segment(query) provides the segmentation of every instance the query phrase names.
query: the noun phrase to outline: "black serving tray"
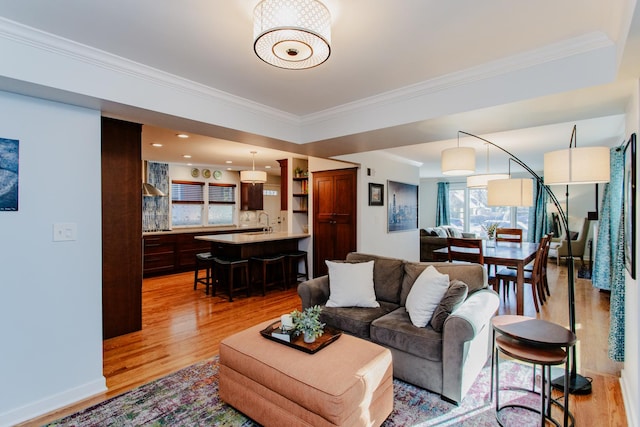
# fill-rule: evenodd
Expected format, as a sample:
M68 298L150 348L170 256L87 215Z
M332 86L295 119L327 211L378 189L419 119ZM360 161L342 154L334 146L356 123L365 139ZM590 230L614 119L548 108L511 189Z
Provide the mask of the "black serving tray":
M290 342L278 338L271 335L274 331L280 332L281 321L274 322L261 331L260 334L264 337L270 340L283 344L287 346L310 354L314 354L327 346L336 340L342 335L342 331L336 329L331 327L325 326L323 335L319 337L312 343L305 343L302 335L292 335Z

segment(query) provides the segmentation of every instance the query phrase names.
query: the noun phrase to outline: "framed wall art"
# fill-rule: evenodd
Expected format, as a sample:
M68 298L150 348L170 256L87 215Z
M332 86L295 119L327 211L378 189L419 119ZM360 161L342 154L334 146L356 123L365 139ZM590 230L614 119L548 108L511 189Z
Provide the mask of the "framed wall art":
M634 224L636 215L636 134L633 133L626 145L624 155L624 228L625 250L625 264L628 271L632 278L636 279L636 233Z
M384 206L384 184L369 183L369 206Z
M17 140L0 138L0 211L18 211L19 165L19 141Z
M387 212L388 232L392 232L413 230L418 228L418 186L409 184L392 181L387 181Z

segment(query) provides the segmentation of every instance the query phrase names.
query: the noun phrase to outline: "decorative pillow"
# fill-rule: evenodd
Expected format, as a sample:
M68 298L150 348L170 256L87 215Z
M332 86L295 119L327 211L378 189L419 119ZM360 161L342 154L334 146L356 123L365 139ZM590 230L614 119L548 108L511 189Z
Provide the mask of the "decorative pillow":
M430 320L435 310L445 294L449 286L449 275L439 273L434 266L428 266L418 277L411 288L407 297L405 307L414 326L419 327L425 327Z
M569 232L570 240L577 240L579 233L580 232L575 232L571 231Z
M373 278L374 261L352 263L325 261L328 268L330 295L329 299L326 304L327 307L372 307L376 308L380 306L376 299Z
M448 316L463 303L467 296L468 292L468 286L460 280L455 279L450 282L449 286L442 299L433 313L431 320L431 327L437 332L442 332L443 325Z
M448 234L445 228L441 227L436 227L434 230L436 233L438 237L448 237Z

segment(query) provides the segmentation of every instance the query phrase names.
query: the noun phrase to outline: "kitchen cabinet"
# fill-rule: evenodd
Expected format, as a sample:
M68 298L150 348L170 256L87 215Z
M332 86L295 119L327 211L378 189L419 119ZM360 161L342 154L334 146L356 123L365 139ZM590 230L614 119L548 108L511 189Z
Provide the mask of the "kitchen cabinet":
M357 168L317 172L313 172L313 238L314 278L327 274L326 260L345 259L348 253L357 250L356 231L357 185Z
M253 184L251 183L241 183L241 210L246 211L252 211L263 210L263 183L257 183Z

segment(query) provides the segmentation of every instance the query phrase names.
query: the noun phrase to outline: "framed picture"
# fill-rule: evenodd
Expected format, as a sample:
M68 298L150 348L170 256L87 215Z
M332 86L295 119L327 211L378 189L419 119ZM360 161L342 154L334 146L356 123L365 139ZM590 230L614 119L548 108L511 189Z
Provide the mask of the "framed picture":
M418 186L409 184L392 181L387 181L388 194L387 195L388 217L388 232L392 232L413 230L418 228Z
M369 206L384 206L384 184L369 183Z
M19 177L19 141L17 140L0 138L0 211L18 211Z
M636 280L636 234L634 224L636 213L636 135L634 132L631 136L625 148L624 157L624 227L625 249L625 264L628 271L632 278Z

